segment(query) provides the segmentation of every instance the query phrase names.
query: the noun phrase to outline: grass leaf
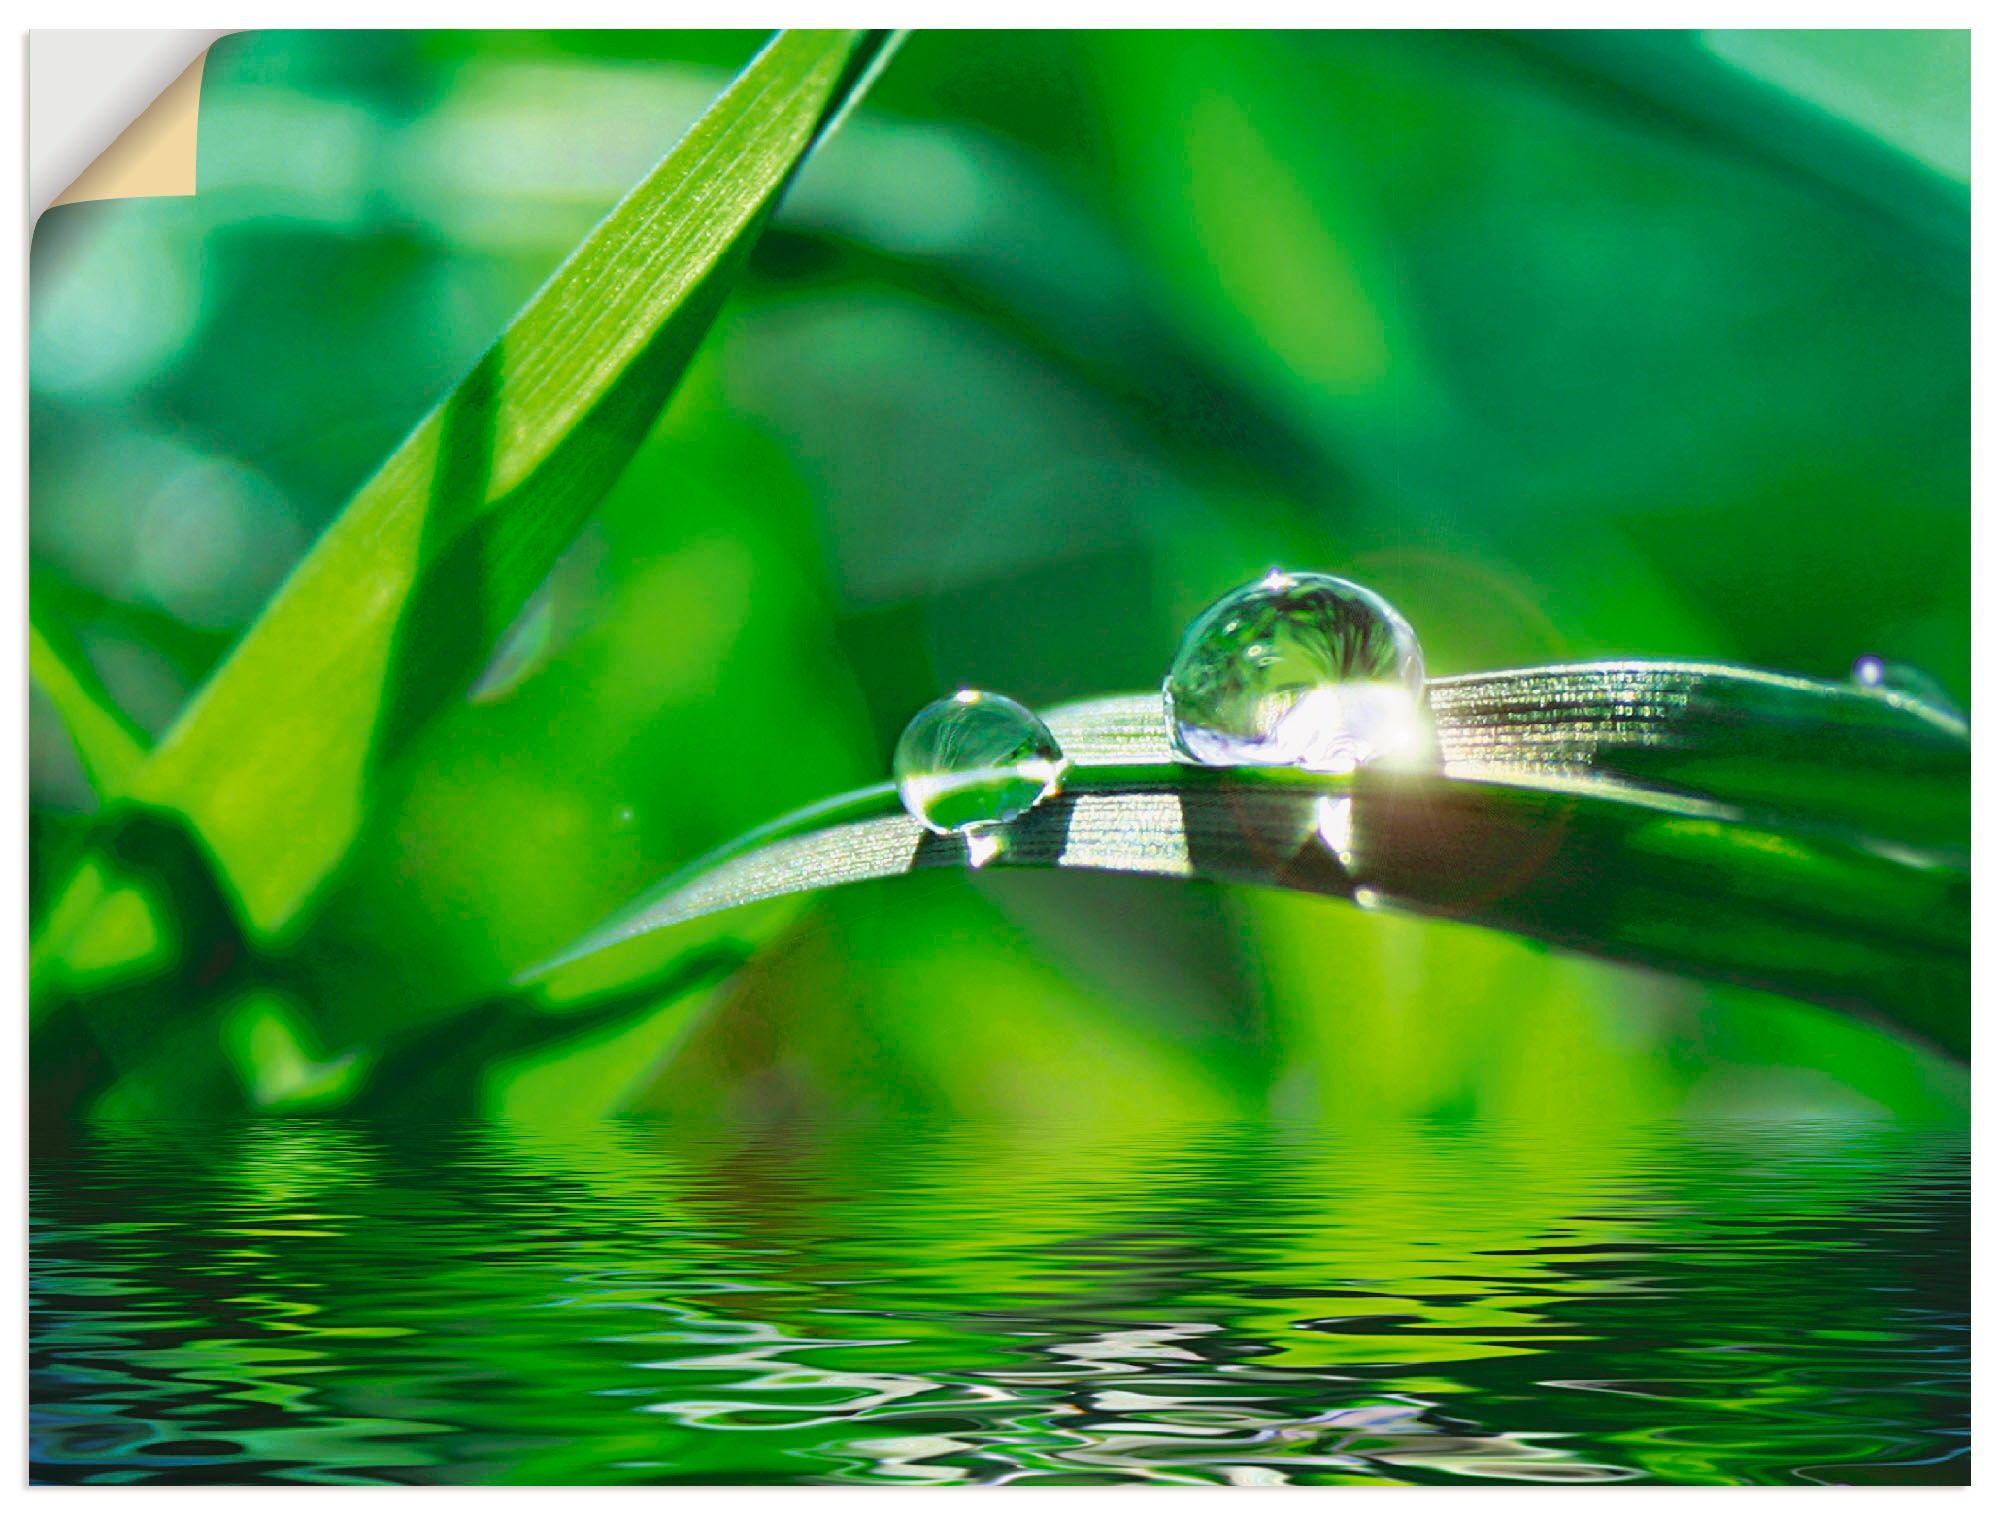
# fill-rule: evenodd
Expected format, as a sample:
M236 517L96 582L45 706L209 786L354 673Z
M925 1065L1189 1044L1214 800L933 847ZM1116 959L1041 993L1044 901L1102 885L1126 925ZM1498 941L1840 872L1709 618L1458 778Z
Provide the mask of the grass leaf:
M42 595L31 585L28 635L30 678L49 698L67 729L89 782L101 802L124 794L147 754L147 737L117 706Z
M1063 794L969 848L966 838L933 836L905 814L890 784L854 792L773 823L672 877L529 978L641 935L777 895L938 867L1081 868L1271 886L1474 922L1617 960L1760 987L1861 1013L1962 1055L1969 993L1969 731L1957 714L1892 694L1717 665L1635 662L1561 666L1437 681L1430 687L1443 763L1438 773L1364 771L1351 780L1285 771L1199 769L1172 762L1155 695L1122 696L1054 709L1046 719L1075 764Z
M618 474L666 401L791 175L886 56L890 39L872 32L784 32L765 48L663 161L588 236L455 389L359 491L133 780L135 799L188 820L229 884L253 932L275 935L294 921L356 835L376 778L437 708L462 693L499 635Z
M1720 33L1719 43L1695 32L1619 31L1536 31L1510 34L1521 47L1569 75L1574 84L1595 93L1611 91L1626 109L1644 107L1696 138L1712 138L1730 150L1890 231L1899 252L1956 284L1969 273L1970 207L1967 187L1896 145L1825 108L1826 104L1728 65L1723 54L1745 49L1741 34ZM1906 126L1909 111L1890 112Z

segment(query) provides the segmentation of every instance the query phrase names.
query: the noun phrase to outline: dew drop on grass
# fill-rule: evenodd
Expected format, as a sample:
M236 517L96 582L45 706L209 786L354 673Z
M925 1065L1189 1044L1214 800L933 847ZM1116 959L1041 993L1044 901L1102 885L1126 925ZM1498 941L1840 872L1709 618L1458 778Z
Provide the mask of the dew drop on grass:
M1194 620L1184 635L1163 688L1166 719L1175 748L1183 757L1205 766L1296 767L1316 772L1349 773L1370 762L1428 763L1435 749L1425 692L1425 667L1415 631L1387 601L1361 585L1329 575L1276 570L1218 600Z
M967 689L923 707L908 723L894 751L893 772L904 807L929 830L941 834L965 833L1013 820L1057 792L1068 765L1054 736L1034 713L1007 696Z
M1956 702L1940 682L1916 665L1888 660L1873 654L1866 654L1856 660L1851 671L1852 681L1861 687L1904 696L1954 714L1963 714Z

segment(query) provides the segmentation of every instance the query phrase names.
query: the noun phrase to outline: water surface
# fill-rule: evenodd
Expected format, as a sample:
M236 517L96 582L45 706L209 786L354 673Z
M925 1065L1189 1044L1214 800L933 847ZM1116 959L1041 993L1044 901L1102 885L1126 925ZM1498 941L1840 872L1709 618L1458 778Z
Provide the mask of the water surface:
M32 1160L32 1475L41 1482L738 1483L1963 1483L1966 1479L1967 1179L1964 1135L1853 1121L1721 1122L1554 1136L1487 1125L1416 1127L1359 1138L1295 1127L1219 1126L1118 1134L983 1127L823 1126L756 1132L636 1122L565 1132L290 1119L211 1126L120 1125L37 1134Z

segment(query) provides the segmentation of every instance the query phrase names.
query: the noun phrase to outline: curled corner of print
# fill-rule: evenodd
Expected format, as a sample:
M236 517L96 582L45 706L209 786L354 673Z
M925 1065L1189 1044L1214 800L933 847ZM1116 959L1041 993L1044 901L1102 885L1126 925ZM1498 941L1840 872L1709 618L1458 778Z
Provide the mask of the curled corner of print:
M31 144L34 211L87 201L140 197L185 196L195 194L199 111L203 70L211 45L227 32L183 32L142 34L40 32L30 40ZM134 100L147 102L133 115L127 109ZM162 90L157 83L163 76L171 79Z

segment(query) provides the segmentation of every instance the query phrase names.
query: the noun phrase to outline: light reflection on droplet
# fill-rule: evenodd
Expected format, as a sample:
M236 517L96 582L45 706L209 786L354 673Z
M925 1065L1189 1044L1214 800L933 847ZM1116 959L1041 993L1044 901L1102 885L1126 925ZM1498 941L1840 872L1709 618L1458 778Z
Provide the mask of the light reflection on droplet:
M1865 654L1856 660L1851 669L1852 682L1863 688L1916 701L1955 716L1963 716L1963 710L1939 680L1914 664L1886 659L1874 654Z
M1353 797L1349 795L1322 795L1315 805L1316 828L1321 839L1328 849L1345 865L1352 864L1352 825Z

